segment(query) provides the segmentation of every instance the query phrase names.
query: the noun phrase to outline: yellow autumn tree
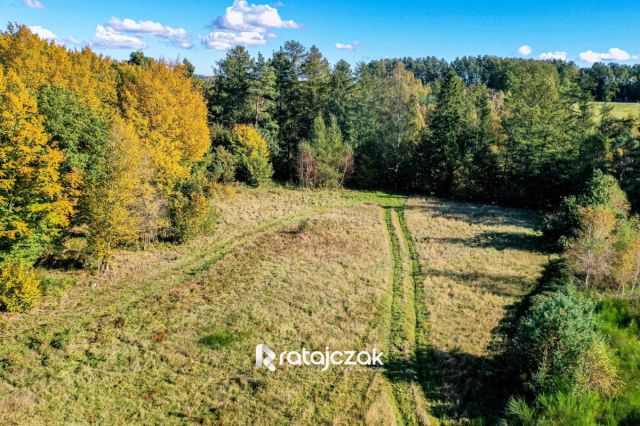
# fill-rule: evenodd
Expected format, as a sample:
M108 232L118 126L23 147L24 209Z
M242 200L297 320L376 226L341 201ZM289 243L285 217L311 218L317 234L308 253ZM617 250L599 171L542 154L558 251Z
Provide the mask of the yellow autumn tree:
M75 93L81 100L106 117L110 116L116 105L117 96L116 81L117 74L110 59L99 56L87 48L80 51L70 52L63 46L57 45L55 41L46 41L30 31L27 26L17 26L10 24L8 29L0 34L0 63L8 70L12 70L19 74L25 86L34 93L45 85L60 86Z
M209 131L207 125L207 109L203 97L193 85L190 78L186 76L181 65L152 60L146 67L126 64L120 65L123 82L121 100L125 118L132 123L140 139L148 149L155 180L163 193L169 195L179 180L188 178L192 166L205 155L209 147Z
M636 288L640 279L640 220L637 216L622 225L618 231L618 238L616 244L616 259L614 265L614 276L619 286L619 292L624 293L628 284L633 292Z
M108 270L116 247L142 240L155 230L166 226L166 221L162 217L161 210L155 194L155 190L151 185L148 165L146 160L145 149L136 134L132 126L116 115L113 121L107 147L106 164L106 178L88 188L88 210L89 244L98 261L100 271Z
M231 138L231 150L236 160L237 166L237 170L240 180L244 181L251 185L257 186L266 182L271 178L273 172L267 143L257 130L249 125L240 124L233 127Z
M5 73L0 67L0 258L21 257L34 261L62 228L68 225L70 217L74 210L73 204L65 190L59 171L59 167L64 158L62 152L48 143L48 138L44 131L42 119L38 114L36 101L30 96L23 82L12 69ZM73 189L72 183L68 188Z
M583 225L579 231L577 237L566 254L569 262L576 272L583 274L585 278L585 287L589 288L594 280L608 275L611 271L614 255L614 232L616 225L616 219L615 212L608 206L597 205L581 208L580 213Z

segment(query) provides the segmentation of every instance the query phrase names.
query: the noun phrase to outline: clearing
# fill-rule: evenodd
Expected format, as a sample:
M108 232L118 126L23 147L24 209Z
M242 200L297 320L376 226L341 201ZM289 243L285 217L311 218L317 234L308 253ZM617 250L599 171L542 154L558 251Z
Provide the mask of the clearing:
M237 194L219 202L219 220L216 235L199 238L183 246L156 245L146 251L121 251L114 272L98 276L85 271L42 271L57 280L68 276L75 282L60 295L50 294L38 308L26 314L2 314L0 318L0 424L199 424L438 424L488 418L493 409L484 396L483 387L497 351L500 325L509 318L510 308L531 290L547 259L537 249L539 218L527 211L388 194L352 191L314 191L280 188L251 189L240 187ZM273 350L378 349L385 353L385 368L333 367L324 372L312 367L282 366L275 372L254 368L255 345L266 342Z

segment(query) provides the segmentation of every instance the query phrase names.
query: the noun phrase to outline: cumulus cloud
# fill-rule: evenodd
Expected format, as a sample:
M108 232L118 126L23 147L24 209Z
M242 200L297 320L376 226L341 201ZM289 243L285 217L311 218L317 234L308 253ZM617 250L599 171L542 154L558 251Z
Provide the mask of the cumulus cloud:
M144 35L154 36L165 40L178 47L185 48L191 48L193 45L186 29L178 27L177 28L151 21L137 21L127 18L122 20L116 17L112 17L109 22L109 27L118 32L123 34Z
M239 45L245 46L264 45L267 41L267 37L264 33L247 31L237 32L212 31L202 39L203 44L205 47L219 50L227 50Z
M57 45L66 46L78 46L81 44L79 40L71 36L62 38L59 37L54 33L50 30L40 26L28 26L31 32L37 35L42 39L48 41L54 41Z
M264 4L250 4L245 0L235 0L232 5L226 8L224 14L219 16L212 22L209 34L202 38L202 42L205 47L221 50L226 50L238 45L246 46L263 45L269 40L278 37L273 33L273 29L299 29L303 26L294 20L285 20L280 17L277 7Z
M57 35L51 31L47 29L40 26L29 26L30 31L35 34L39 36L41 39L49 41L55 41L59 40Z
M557 60L566 61L567 59L567 52L561 51L555 51L553 52L548 52L542 53L539 55L539 59L544 60Z
M521 56L525 57L531 54L532 52L532 48L528 45L523 45L518 48L518 52Z
M44 4L38 0L23 0L24 5L32 9L41 10L45 8Z
M335 48L345 50L351 51L355 50L358 45L359 45L359 41L355 40L350 43L335 43Z
M110 48L117 49L121 48L126 49L143 49L147 47L145 43L138 37L124 34L115 30L115 29L109 26L97 25L95 34L91 42L91 45L98 48Z
M585 62L592 63L607 61L627 61L631 59L635 59L635 57L631 55L627 52L621 49L617 48L610 48L608 52L602 53L593 52L592 50L580 53L579 58L580 60Z

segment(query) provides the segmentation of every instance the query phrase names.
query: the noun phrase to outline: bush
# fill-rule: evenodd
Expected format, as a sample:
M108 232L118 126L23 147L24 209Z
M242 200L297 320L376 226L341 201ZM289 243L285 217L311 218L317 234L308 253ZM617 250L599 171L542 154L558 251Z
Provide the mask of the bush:
M575 393L597 392L601 395L608 396L614 395L617 391L620 385L620 381L616 370L612 362L608 347L600 340L595 340L592 346L584 354L580 362L576 376L576 386L574 389Z
M576 396L569 393L559 392L550 394L541 394L531 405L519 398L512 398L507 407L507 419L509 425L536 426L553 426L560 425L583 426L594 426L599 424L596 419L601 408L601 402L597 394L591 393Z
M258 186L270 180L273 173L269 152L266 140L253 127L246 125L237 125L233 128L232 135L232 142L231 151L236 159L238 179L254 186Z
M235 180L236 164L234 157L229 151L222 146L217 146L213 151L212 170L213 180L224 183L229 183Z
M546 246L555 250L565 250L569 247L571 239L575 238L577 230L581 227L581 221L579 207L576 197L570 196L562 199L558 210L545 216L543 227L543 239Z
M626 195L614 177L603 173L596 169L584 192L578 197L571 196L563 199L560 204L558 210L546 216L543 231L543 238L549 247L558 250L566 250L577 233L583 223L580 214L580 208L601 206L611 209L618 221L623 221L626 217L629 209L629 205Z
M213 209L209 199L210 191L210 185L205 175L200 170L196 170L195 174L187 180L183 181L178 184L175 192L171 197L169 202L168 211L170 226L169 237L176 242L183 242L192 238L201 232L210 230L213 225Z
M518 326L514 343L517 356L522 364L522 371L529 373L527 385L535 394L546 392L550 393L571 388L575 385L579 366L583 356L593 345L596 337L595 330L594 307L590 302L580 299L571 285L562 290L537 296L528 312L521 320Z
M40 286L40 281L36 274L35 270L24 261L6 262L0 266L0 308L7 311L14 312L23 312L28 310L35 306L39 301L41 297Z

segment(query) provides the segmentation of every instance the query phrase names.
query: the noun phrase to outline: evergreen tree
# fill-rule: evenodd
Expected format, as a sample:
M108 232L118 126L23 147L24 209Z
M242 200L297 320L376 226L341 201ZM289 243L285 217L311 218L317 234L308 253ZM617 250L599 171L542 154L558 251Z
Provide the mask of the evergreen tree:
M280 50L274 53L272 63L275 70L276 78L277 95L275 116L278 126L279 156L276 160L276 175L287 180L293 176L295 169L295 161L298 143L307 136L308 130L305 126L304 117L304 95L302 87L302 65L306 58L306 50L300 43L288 40Z
M346 141L352 141L356 137L353 133L353 129L357 105L356 84L351 68L348 62L340 59L336 64L331 74L329 85L330 94L327 109L328 113L336 117L337 122L344 136Z
M270 134L276 134L278 125L274 118L275 108L275 101L277 97L276 80L275 70L269 61L265 60L261 53L259 53L256 61L254 61L251 75L251 79L248 91L248 108L251 112L253 119L252 123L259 129L263 129Z
M454 181L456 174L464 164L469 142L469 136L468 121L465 112L464 95L465 97L464 85L453 69L449 69L443 79L436 97L436 106L429 118L429 130L422 139L421 148L422 161L420 165L420 172L425 176L421 179L425 190L448 196L453 189Z
M253 66L251 57L246 49L242 46L236 46L227 52L226 58L218 62L213 86L208 95L210 120L228 126L238 123L254 123L256 114L250 114L253 110L250 101L250 94Z

